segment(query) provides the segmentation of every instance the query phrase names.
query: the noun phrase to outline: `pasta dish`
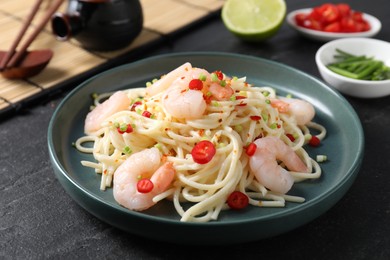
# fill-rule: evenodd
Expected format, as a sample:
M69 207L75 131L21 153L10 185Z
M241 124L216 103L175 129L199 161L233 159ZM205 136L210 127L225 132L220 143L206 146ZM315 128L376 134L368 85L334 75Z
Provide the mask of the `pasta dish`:
M262 207L284 207L287 202L303 203L305 199L289 193L294 183L310 179L318 179L321 175L320 161L326 160L325 154L317 158L311 158L305 149L306 145L318 146L325 137L327 129L313 121L315 109L309 102L288 96L280 97L272 87L251 85L246 78L227 75L220 71L210 72L186 63L164 75L147 83L145 87L135 88L97 95L94 99L94 107L87 116L85 122L85 136L80 137L74 144L80 152L93 154L94 160L81 162L84 166L93 168L96 173L101 175L100 190L112 189L115 200L122 206L131 210L141 211L150 208L163 199L171 201L181 220L188 222L204 222L216 220L222 210L244 210L248 205Z

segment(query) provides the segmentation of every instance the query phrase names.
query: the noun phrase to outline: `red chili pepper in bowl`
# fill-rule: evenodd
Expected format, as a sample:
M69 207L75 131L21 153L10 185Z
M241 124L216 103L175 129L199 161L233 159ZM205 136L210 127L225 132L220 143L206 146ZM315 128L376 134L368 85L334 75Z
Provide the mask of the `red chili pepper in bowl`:
M351 9L350 5L342 3L338 4L326 3L319 6L315 7L308 13L300 13L296 14L294 18L297 25L309 29L316 30L325 32L340 33L347 33L362 32L369 31L371 27L368 21L364 17L362 12L353 10Z

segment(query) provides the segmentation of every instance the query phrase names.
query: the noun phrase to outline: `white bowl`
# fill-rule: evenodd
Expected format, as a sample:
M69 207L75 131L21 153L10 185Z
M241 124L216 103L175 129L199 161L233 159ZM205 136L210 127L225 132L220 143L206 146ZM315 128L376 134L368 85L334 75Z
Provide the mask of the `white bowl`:
M376 35L381 29L381 22L375 17L369 14L363 13L363 18L367 20L371 27L369 31L364 32L348 33L338 33L324 32L316 30L308 29L297 25L294 16L299 13L303 13L307 14L311 12L313 8L304 8L306 9L301 9L293 11L288 14L286 18L287 22L291 27L295 29L301 34L308 38L313 39L319 41L325 42L341 38L345 38L368 37L372 37Z
M390 67L390 43L385 41L368 38L346 38L332 41L329 42L320 47L316 54L315 59L318 69L323 79L329 84L341 92L350 96L365 98L375 98L390 95L390 80L373 81L352 79L347 77L342 76L328 69L326 65L335 62L334 56L336 53L336 49L340 49L349 53L356 55L365 55L369 57L373 57L374 59L383 61L386 65Z

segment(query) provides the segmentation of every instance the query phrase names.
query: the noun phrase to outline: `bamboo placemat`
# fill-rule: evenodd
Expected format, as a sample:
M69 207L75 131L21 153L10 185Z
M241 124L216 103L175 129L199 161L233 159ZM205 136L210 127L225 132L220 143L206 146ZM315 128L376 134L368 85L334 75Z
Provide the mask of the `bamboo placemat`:
M165 37L173 34L178 31L189 28L198 21L217 13L223 5L224 0L140 0L142 6L144 18L144 27L139 36L128 46L120 50L109 52L92 52L81 48L77 41L73 40L65 42L57 41L52 33L49 25L41 33L31 46L30 50L50 48L54 51L54 56L47 67L39 75L23 80L9 80L0 76L0 116L12 111L16 111L43 96L47 95L72 82L72 79L80 78L97 68L107 69L112 62L124 56L153 44ZM0 50L6 50L11 46L12 42L35 1L11 0L1 0L0 5ZM33 24L38 22L51 0L46 0L34 20ZM67 5L66 1L59 11L64 11ZM32 31L29 28L28 34Z

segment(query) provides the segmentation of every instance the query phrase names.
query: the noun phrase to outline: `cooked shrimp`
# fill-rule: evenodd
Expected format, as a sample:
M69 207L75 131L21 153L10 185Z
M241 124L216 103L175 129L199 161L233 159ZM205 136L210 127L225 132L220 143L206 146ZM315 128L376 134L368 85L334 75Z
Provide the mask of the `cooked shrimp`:
M313 105L306 101L300 99L288 98L277 98L279 99L275 99L271 100L271 105L276 108L277 108L280 113L288 113L294 116L296 120L298 125L304 125L311 121L314 117L315 115L315 111Z
M207 105L205 99L204 101L203 92L199 90L194 90L186 89L180 86L171 86L164 94L162 100L162 104L165 109L168 113L174 117L178 118L189 119L197 119L201 117L204 113L206 109Z
M210 91L212 95L215 99L220 101L227 100L234 94L234 90L229 86L228 85L224 87L217 83L212 83L209 87L209 91Z
M172 85L179 85L183 87L187 87L189 86L189 82L193 79L200 79L202 75L203 78L204 76L204 81L203 81L205 88L211 81L210 73L207 70L195 67L193 67L187 70L175 80L172 83Z
M88 114L85 121L84 130L86 134L91 134L96 131L100 128L102 123L110 116L120 111L124 110L128 108L131 102L126 93L122 91L117 91L108 99L102 103L98 105L91 111Z
M278 164L277 160L281 160L290 171L304 172L308 171L307 167L294 151L292 148L276 137L272 137L268 136L268 137L261 138L254 141L257 146L255 154L250 157L250 168L259 182L272 191L284 194L290 190L294 182L293 178L289 172Z
M156 148L151 148L133 154L122 164L118 167L114 174L113 187L113 194L116 201L121 205L131 210L141 211L149 208L155 204L152 199L157 195L165 191L173 181L176 172L171 162L165 162L161 167L161 158L159 150ZM137 191L137 181L141 178L150 178L154 186L151 192L145 193L141 193Z
M187 62L165 75L155 82L150 86L146 88L146 95L151 96L152 96L164 91L170 87L175 80L183 75L188 71L191 70L192 66L191 64Z

